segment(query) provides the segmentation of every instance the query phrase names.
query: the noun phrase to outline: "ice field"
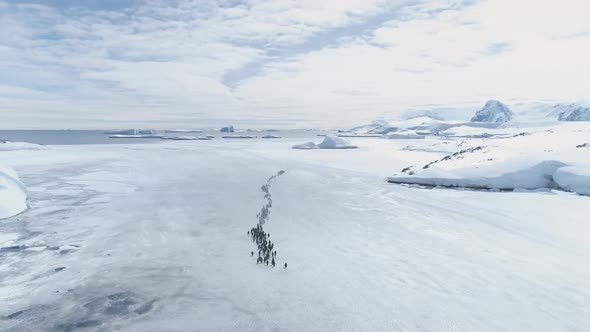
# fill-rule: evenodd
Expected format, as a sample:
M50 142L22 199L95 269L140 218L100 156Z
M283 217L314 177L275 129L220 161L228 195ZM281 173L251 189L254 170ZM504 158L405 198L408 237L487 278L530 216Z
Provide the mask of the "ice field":
M145 144L50 145L39 149L6 146L0 153L0 162L15 169L26 188L28 210L0 222L0 331L144 331L148 330L261 331L584 331L590 329L590 223L588 217L590 198L555 187L552 179L547 188L511 191L458 189L387 183L388 177L422 178L452 171L455 176L478 173L472 169L494 169L494 165L521 165L543 160L556 160L569 166L560 169L563 183L580 186L590 157L590 147L575 147L588 141L590 126L581 124L563 124L548 128L535 127L463 129L441 136L431 135L418 139L394 139L342 135L358 149L291 149L295 145L309 141L322 142L323 137L290 137L270 140L260 139L163 140ZM249 254L257 248L246 233L257 224L257 215L266 202L261 186L281 169L285 171L271 186L272 209L264 227L277 247L277 268L261 265ZM426 169L422 166L477 145L484 148L443 160ZM543 137L549 128L557 136ZM401 170L413 166L413 176Z

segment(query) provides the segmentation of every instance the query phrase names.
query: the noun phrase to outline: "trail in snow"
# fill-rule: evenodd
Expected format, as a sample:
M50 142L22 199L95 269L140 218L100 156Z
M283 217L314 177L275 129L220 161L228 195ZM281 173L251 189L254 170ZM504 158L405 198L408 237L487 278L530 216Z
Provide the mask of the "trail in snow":
M271 184L274 179L284 174L286 172L281 169L278 173L270 177L267 181L261 188L264 193L264 197L268 202L262 207L260 212L257 214L258 224L247 232L249 236L251 236L253 242L257 243L258 251L257 264L263 264L270 265L274 268L276 264L275 257L276 259L277 252L274 248L274 244L270 239L270 234L264 231L263 226L269 219L272 206L272 197L270 191ZM250 256L254 256L254 251L252 251ZM288 267L286 262L285 262L284 268Z

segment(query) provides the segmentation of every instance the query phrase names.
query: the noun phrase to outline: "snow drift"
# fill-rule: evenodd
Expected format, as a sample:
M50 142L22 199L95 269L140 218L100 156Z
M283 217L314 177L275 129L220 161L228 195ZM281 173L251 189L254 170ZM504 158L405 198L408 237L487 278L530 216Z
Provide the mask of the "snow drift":
M430 186L453 187L460 187L478 189L488 189L511 190L519 188L533 190L533 189L552 188L558 187L553 180L553 174L560 168L567 165L563 162L552 160L531 164L527 162L507 162L500 164L496 164L478 168L477 167L463 168L452 170L444 170L437 168L429 168L420 172L420 174L407 176L393 176L388 178L388 182L393 183L414 184Z
M341 137L327 135L321 143L317 144L313 142L309 142L301 144L296 145L291 148L295 149L353 149L358 147L354 145L347 140Z
M471 122L491 122L496 123L507 122L512 119L513 114L508 107L504 104L497 100L488 100L482 109L480 110L472 117Z
M27 195L26 189L24 185L20 180L16 172L8 166L0 165L0 219L7 218L18 214L27 209L26 203Z
M553 176L554 181L556 182L558 186L565 190L573 192L584 195L590 195L590 168L585 168L569 166L567 167L563 167L558 169Z
M31 143L23 142L16 142L8 141L2 140L4 141L0 141L0 151L7 151L28 150L47 150L48 148L49 147L43 145Z

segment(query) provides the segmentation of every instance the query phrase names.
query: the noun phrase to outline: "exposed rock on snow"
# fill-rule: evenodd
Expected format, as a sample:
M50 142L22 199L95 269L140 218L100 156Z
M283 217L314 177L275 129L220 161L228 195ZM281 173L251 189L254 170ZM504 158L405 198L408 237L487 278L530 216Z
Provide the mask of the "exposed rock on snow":
M228 127L224 127L220 129L220 132L234 132L235 130L233 126L226 126Z
M576 104L558 104L554 106L554 112L559 110L557 118L560 121L590 121L590 108L581 106Z
M590 143L586 143L578 145L575 147L578 148L590 147Z
M26 203L27 195L26 189L24 185L20 180L16 172L8 166L0 165L0 219L11 217L24 211L27 207Z
M347 140L343 138L331 135L327 135L321 143L317 144L313 142L309 142L301 144L296 145L291 148L295 149L351 149L358 148L357 146L353 145Z
M458 126L446 130L439 133L440 136L452 137L475 138L493 138L491 137L499 138L512 137L515 135L526 134L526 132L517 133L515 134L514 128L500 128L502 129L494 128L482 127L462 126Z
M509 122L512 118L513 114L507 106L499 101L495 100L488 100L482 109L477 112L471 120L471 122L491 122L495 123L502 122Z
M281 136L271 135L266 135L261 137L264 139L276 139L281 138Z
M569 166L560 168L553 174L553 178L557 185L563 189L569 191L584 195L590 195L590 168L585 168Z

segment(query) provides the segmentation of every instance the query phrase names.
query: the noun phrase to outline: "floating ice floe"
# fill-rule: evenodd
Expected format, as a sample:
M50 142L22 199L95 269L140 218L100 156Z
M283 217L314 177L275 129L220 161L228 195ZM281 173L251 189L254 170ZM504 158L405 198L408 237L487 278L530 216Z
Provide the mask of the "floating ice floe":
M222 138L229 139L248 139L257 138L257 136L247 135L224 135L226 136L222 136Z
M127 129L125 130L113 130L105 131L104 134L113 135L137 135L138 133L139 132L135 129Z
M110 135L109 138L142 138L146 139L153 138L163 138L167 137L165 135L155 134L137 134L131 135L121 134L117 134L115 135Z
M7 218L18 214L24 211L27 207L26 203L27 193L25 186L20 180L15 170L7 166L0 165L0 219Z
M327 135L321 143L317 144L313 142L309 142L301 144L296 145L291 148L295 149L353 149L358 147L354 145L347 140L343 138L335 136Z
M169 129L164 131L167 133L202 133L202 130L194 129Z
M161 138L163 139L170 140L210 140L213 139L208 137L202 136L165 136Z
M266 135L261 137L264 139L275 139L282 138L281 136L271 135Z
M123 130L113 130L105 131L104 134L113 135L153 135L158 134L158 131L154 129L140 129L142 130L134 129L127 129Z

